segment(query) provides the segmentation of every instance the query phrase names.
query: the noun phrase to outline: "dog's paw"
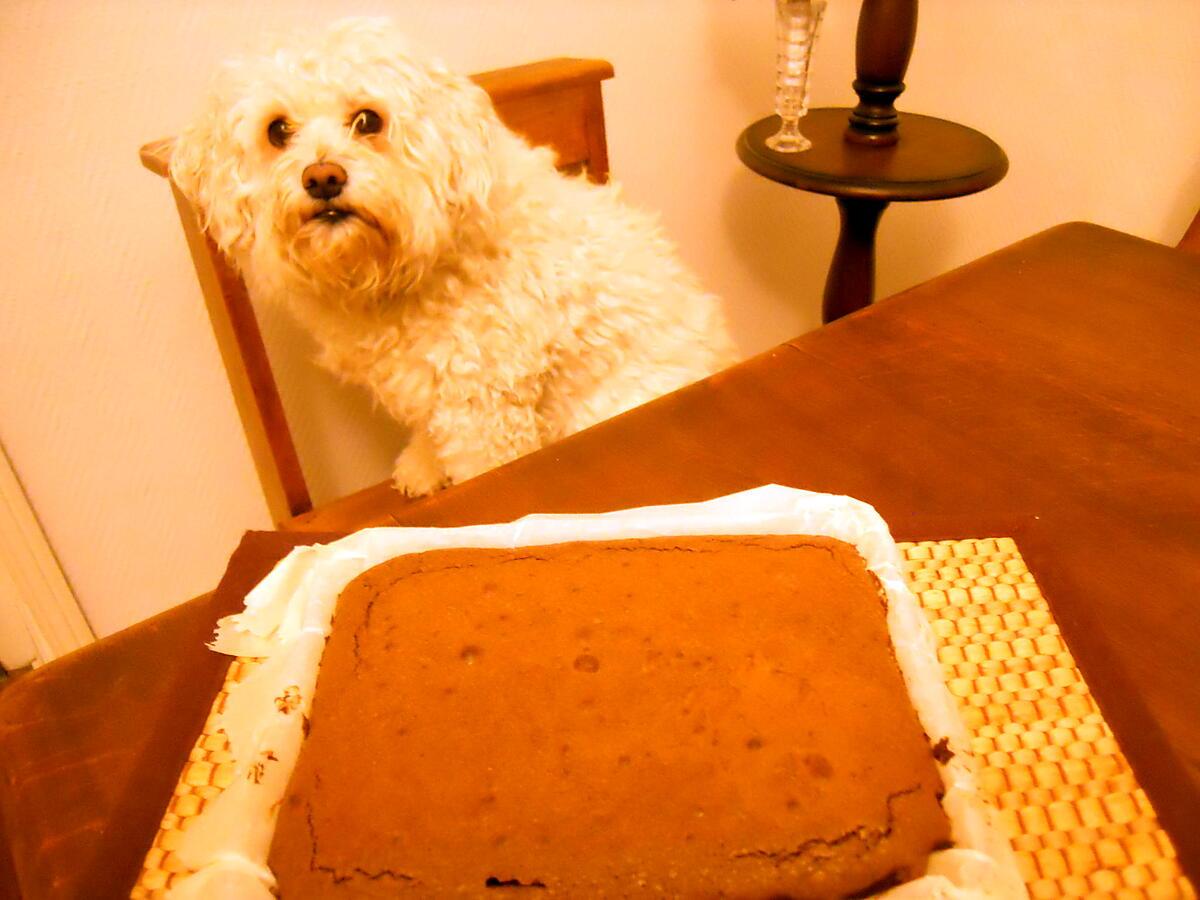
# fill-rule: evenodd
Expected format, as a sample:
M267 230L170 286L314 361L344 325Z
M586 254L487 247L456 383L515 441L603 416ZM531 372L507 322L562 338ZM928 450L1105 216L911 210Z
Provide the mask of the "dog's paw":
M393 482L396 489L410 497L426 496L448 485L449 479L438 462L421 443L415 440L398 455L393 472Z

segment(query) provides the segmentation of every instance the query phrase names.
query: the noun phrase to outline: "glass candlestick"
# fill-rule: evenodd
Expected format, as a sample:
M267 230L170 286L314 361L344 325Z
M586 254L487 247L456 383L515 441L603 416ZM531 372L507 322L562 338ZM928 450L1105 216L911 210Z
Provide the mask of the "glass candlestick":
M813 49L827 0L776 0L777 53L775 109L782 121L780 130L766 140L769 149L784 153L799 152L809 149L813 144L799 130L800 120L807 114L809 101L809 71Z

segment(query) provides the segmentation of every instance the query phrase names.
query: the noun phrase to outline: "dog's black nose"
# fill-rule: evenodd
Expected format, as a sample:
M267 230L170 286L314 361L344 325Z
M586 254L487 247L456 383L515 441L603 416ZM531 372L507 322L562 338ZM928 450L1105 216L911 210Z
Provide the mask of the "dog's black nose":
M342 166L335 163L323 162L307 166L302 173L302 183L307 193L313 198L319 200L329 200L339 196L348 180L347 172Z

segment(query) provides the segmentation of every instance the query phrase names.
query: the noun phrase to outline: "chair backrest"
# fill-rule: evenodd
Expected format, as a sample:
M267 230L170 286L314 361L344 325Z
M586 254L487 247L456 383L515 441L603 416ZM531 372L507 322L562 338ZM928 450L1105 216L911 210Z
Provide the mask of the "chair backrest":
M199 214L172 182L172 190L229 382L271 515L277 525L312 509L312 502L251 301L241 277L201 227ZM590 179L602 184L609 177L601 83L615 74L607 61L559 58L474 75L472 79L490 94L501 120L535 144L551 147L557 154L559 169L566 172L586 171ZM143 165L168 179L173 138L146 144L139 152Z

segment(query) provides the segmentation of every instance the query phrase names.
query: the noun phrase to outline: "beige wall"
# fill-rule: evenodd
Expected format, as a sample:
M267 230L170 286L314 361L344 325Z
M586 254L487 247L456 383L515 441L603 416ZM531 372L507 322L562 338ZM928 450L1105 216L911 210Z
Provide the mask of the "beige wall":
M0 309L0 435L95 630L104 635L211 587L242 530L269 525L165 185L136 163L140 143L176 132L196 107L208 74L219 57L251 46L259 30L327 20L332 5L311 0L179 2L64 0L8 0L0 6L0 96L5 124L0 159L6 203L0 231L5 260ZM997 138L1012 159L1009 178L985 195L937 204L892 207L880 228L879 288L889 294L1059 221L1084 218L1156 240L1175 241L1200 202L1200 5L1193 0L925 0L904 108L965 121ZM468 72L557 54L607 57L619 74L606 88L612 166L632 202L659 211L685 257L725 300L741 347L747 355L817 326L820 291L837 226L833 203L766 183L740 167L731 148L742 126L769 111L772 73L772 12L768 0L444 0L348 0L337 11L393 15L452 64ZM267 324L316 493L325 498L384 477L401 438L364 398L335 384L305 362L306 338L273 316ZM856 1L831 0L815 73L815 105L848 103Z

